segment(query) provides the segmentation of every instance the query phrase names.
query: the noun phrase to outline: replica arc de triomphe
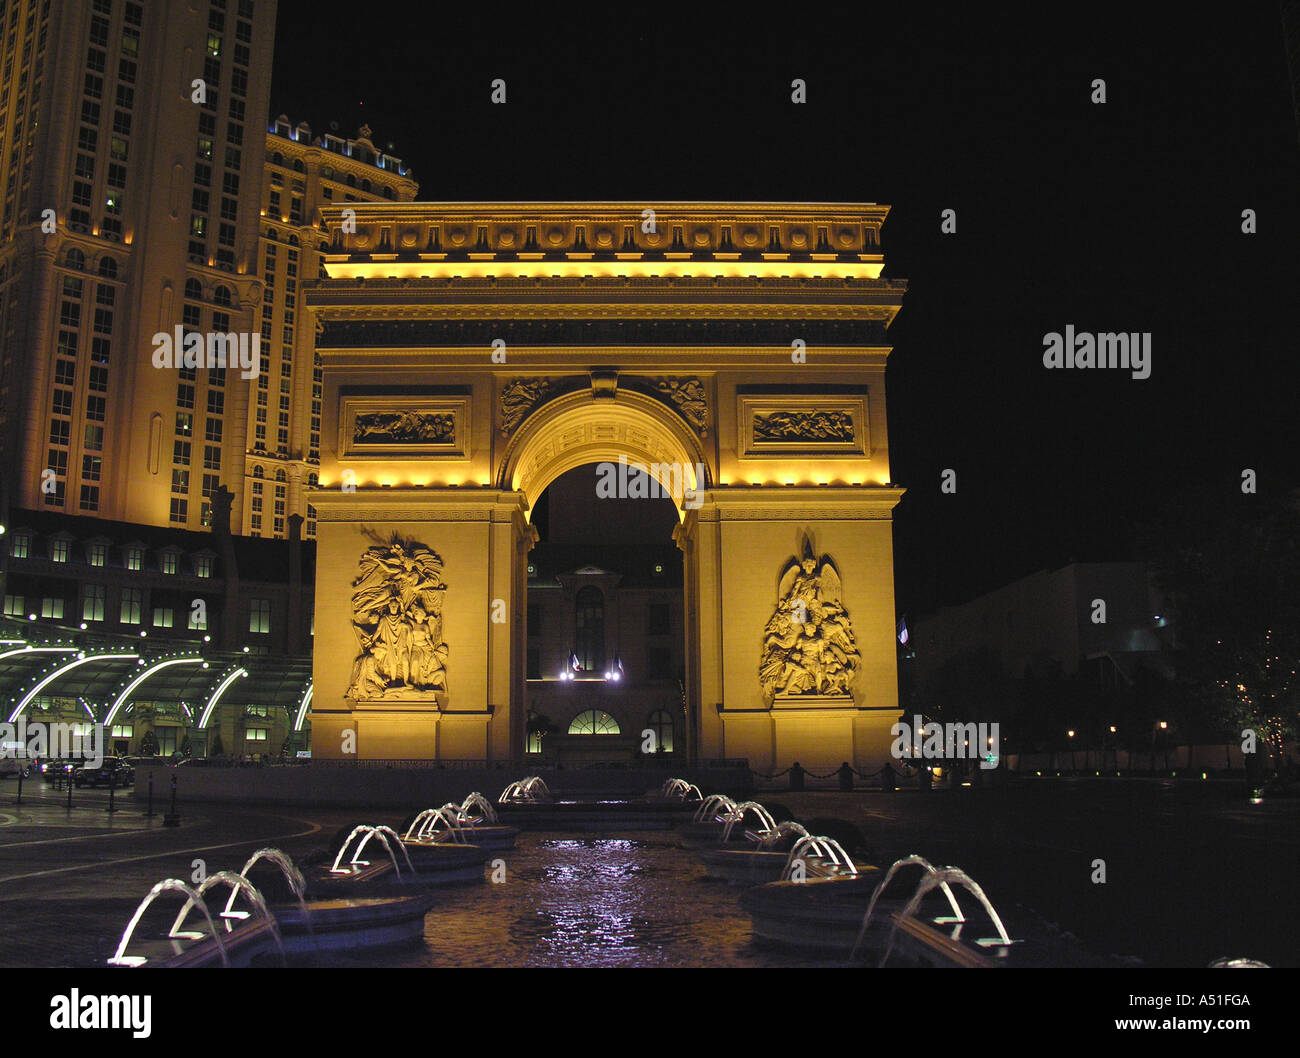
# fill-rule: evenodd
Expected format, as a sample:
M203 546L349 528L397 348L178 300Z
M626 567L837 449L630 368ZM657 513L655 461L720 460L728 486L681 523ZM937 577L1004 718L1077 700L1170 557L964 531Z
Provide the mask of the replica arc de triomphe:
M323 385L320 482L311 497L318 519L312 752L320 757L518 759L525 754L526 561L535 537L529 508L557 476L579 465L604 462L643 467L679 507L675 541L684 554L686 737L691 759L746 757L755 768L854 766L874 769L889 758L889 729L898 717L891 514L902 493L890 478L884 387L889 325L901 306L905 283L882 279L880 230L889 209L871 204L693 203L359 203L325 209L327 278L304 296L315 322Z

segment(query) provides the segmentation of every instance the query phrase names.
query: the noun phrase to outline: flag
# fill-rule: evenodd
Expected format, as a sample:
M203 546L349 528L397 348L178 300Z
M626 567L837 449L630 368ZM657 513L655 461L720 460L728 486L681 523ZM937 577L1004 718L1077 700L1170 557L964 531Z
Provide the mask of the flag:
M906 646L909 641L909 634L904 617L899 620L897 627L898 640L900 644Z

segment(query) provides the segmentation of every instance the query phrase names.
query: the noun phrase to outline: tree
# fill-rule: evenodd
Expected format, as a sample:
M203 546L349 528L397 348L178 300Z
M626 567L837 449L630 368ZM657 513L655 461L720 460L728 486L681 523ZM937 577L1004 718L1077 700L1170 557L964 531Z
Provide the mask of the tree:
M1172 602L1179 647L1179 676L1184 692L1199 705L1205 718L1231 727L1238 738L1244 729L1253 729L1258 742L1271 748L1278 766L1285 742L1296 737L1300 707L1300 520L1300 489L1267 494L1245 494L1224 505L1212 506L1200 495L1169 504L1158 528L1164 539L1149 540L1157 582Z
M208 755L214 757L219 757L224 755L224 746L221 737L220 730L214 732Z
M186 759L192 758L192 743L189 734L186 734L183 739L180 748L181 755Z
M158 754L158 741L155 732L150 728L142 737L140 745L140 754L147 757L154 756Z

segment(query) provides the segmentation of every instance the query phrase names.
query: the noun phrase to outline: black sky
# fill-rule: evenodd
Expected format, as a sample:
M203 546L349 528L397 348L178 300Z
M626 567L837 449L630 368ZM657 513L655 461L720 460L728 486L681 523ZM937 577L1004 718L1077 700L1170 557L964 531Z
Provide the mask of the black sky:
M791 200L884 202L893 208L883 233L888 275L909 280L887 376L892 477L910 490L896 513L898 610L914 615L1063 561L1135 558L1130 525L1174 490L1199 490L1208 506L1241 503L1240 469L1258 469L1262 491L1300 480L1296 358L1300 328L1300 155L1279 13L1275 4L1101 10L1090 4L1071 14L1002 5L921 12L860 3L838 13L807 6L728 5L714 22L704 8L537 5L529 18L497 5L388 4L371 18L318 21L321 5L281 0L271 109L323 131L332 120L351 134L363 120L415 170L422 199ZM1135 381L1122 371L1045 371L1042 336L1070 323L1080 330L1153 332L1153 376ZM939 494L940 471L957 470L957 496ZM958 234L940 235L939 212L957 210ZM508 105L489 103L490 81L507 80ZM1257 210L1259 234L1241 234L1242 209ZM789 102L793 77L807 80L808 103ZM1106 79L1108 103L1090 103L1090 82Z

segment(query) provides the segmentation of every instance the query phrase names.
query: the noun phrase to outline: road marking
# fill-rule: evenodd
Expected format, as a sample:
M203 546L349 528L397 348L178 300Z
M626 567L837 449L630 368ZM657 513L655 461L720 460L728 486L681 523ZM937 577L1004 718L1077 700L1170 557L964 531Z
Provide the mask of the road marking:
M292 833L267 836L241 841L184 849L170 850L154 854L98 862L78 866L59 868L0 878L0 884L13 881L44 877L53 875L140 862L172 856L180 856L201 852L206 852L310 835L323 829L321 824L310 824L309 829ZM291 817L281 817L301 823L308 822L304 820L295 820Z

